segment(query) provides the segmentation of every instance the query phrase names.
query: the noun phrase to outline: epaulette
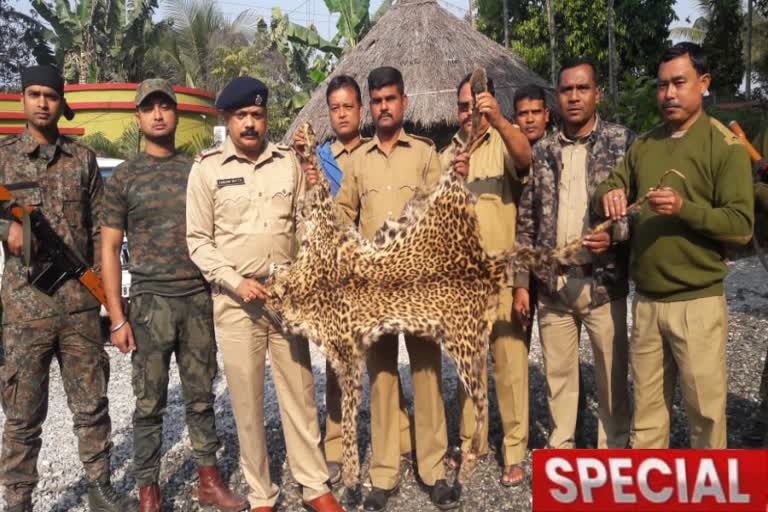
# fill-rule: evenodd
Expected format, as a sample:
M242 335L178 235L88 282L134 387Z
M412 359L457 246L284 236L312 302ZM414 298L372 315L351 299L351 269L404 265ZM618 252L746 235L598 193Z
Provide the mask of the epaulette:
M435 147L435 144L433 140L427 137L425 137L413 134L407 134L411 137L427 144L430 146Z
M285 151L291 151L291 146L284 144L275 144L275 145L278 150Z
M0 138L0 147L10 145L20 140L21 136L18 134L13 134Z
M222 150L220 146L215 146L217 147L210 148L202 151L196 155L194 160L196 164L202 161L202 160L211 155L221 153Z
M718 130L723 134L725 141L727 145L742 144L741 140L729 129L719 121L711 116L710 119L710 123Z

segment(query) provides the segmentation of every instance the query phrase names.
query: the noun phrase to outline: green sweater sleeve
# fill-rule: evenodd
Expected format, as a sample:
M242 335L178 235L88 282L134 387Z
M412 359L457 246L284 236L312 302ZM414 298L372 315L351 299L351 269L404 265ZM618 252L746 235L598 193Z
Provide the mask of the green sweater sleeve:
M684 200L679 216L683 220L695 231L705 236L724 243L743 245L751 240L754 221L754 197L749 156L744 147L739 145L730 145L715 175L713 205L698 204Z
M605 216L603 205L603 198L605 194L614 189L621 189L625 190L629 201L632 202L631 171L631 159L632 147L625 156L616 166L611 173L596 189L592 199L592 208L595 213L600 216Z

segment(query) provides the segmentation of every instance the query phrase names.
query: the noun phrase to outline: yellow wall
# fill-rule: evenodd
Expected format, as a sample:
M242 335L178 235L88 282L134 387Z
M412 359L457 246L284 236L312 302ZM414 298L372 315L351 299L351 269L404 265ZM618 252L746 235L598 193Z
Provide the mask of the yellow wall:
M88 84L84 86L68 86L65 90L65 97L75 112L75 117L71 122L62 118L59 123L60 128L81 128L85 130L84 135L91 135L100 132L110 140L117 140L130 125L135 122L135 111L133 107L136 84ZM179 106L180 121L177 133L177 144L182 145L193 140L195 137L212 136L213 128L217 123L217 115L214 108L214 101L210 94L204 91L177 89L176 93ZM24 127L25 119L9 118L13 113L22 113L20 98L3 95L0 99L0 129L7 127ZM189 111L186 106L194 106L204 108L207 112ZM91 104L106 102L114 104L95 106Z

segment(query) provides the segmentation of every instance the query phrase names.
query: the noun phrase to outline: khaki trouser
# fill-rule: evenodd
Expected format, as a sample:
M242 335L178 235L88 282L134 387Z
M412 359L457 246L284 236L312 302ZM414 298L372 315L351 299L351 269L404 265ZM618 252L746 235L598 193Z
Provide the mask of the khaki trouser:
M342 449L341 410L342 394L338 379L330 364L326 362L326 415L325 419L326 431L323 446L326 460L339 463L343 460ZM413 449L413 432L407 408L407 404L402 389L402 385L398 375L398 384L400 400L400 408L398 413L400 425L400 454L410 454Z
M541 291L539 301L539 323L548 393L548 401L553 428L548 443L551 448L573 448L578 411L579 395L579 340L582 323L586 329L591 342L594 358L594 370L598 402L598 448L624 448L628 446L630 419L629 411L627 337L627 304L625 299L620 299L595 307L591 307L591 278L569 278L562 289L552 297Z
M517 464L525 459L527 451L529 424L528 353L528 345L523 327L512 314L512 288L505 288L501 291L497 321L494 324L490 339L490 346L494 361L494 377L497 397L504 435L503 442L503 457L505 466ZM468 400L463 386L459 383L458 387L461 412L460 432L462 451L469 452L476 423L472 401ZM488 428L487 423L481 430L480 456L488 453ZM483 368L484 384L486 391L488 375L487 368Z
M374 487L385 489L391 489L398 485L401 448L401 398L398 389L398 336L384 336L369 349L367 365L370 379L371 441L372 452L370 468L370 478ZM436 480L445 478L443 459L448 448L447 431L441 381L441 347L432 341L406 335L406 346L409 354L413 384L415 444L419 474L425 485L434 485Z
M683 401L688 414L691 448L727 448L726 421L727 375L725 350L727 338L727 307L725 297L719 296L672 302L657 302L637 294L633 304L633 323L630 350L635 399L633 448L668 448L674 387L679 373Z
M306 502L329 492L325 484L329 476L320 446L320 433L314 394L314 385L308 344L305 340L285 337L277 331L262 311L260 303L244 304L228 292L223 291L214 295L214 316L216 335L223 355L225 372L240 443L240 460L245 478L251 489L248 497L251 507L273 506L279 496L279 489L270 479L264 420L264 387L266 356L268 351L278 401L290 468L296 481L303 486L303 497Z

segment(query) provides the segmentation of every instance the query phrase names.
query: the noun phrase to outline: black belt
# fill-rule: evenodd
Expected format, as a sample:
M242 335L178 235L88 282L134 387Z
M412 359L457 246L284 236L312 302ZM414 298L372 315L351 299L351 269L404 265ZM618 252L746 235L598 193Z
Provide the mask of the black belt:
M578 265L558 265L558 274L562 276L567 275L573 277L588 277L592 275L593 271L593 266L591 262L586 264Z
M514 181L506 175L497 176L479 179L466 183L467 189L478 197L484 194L489 194L498 196L503 204L507 204L516 203L522 192L522 185L519 181Z

